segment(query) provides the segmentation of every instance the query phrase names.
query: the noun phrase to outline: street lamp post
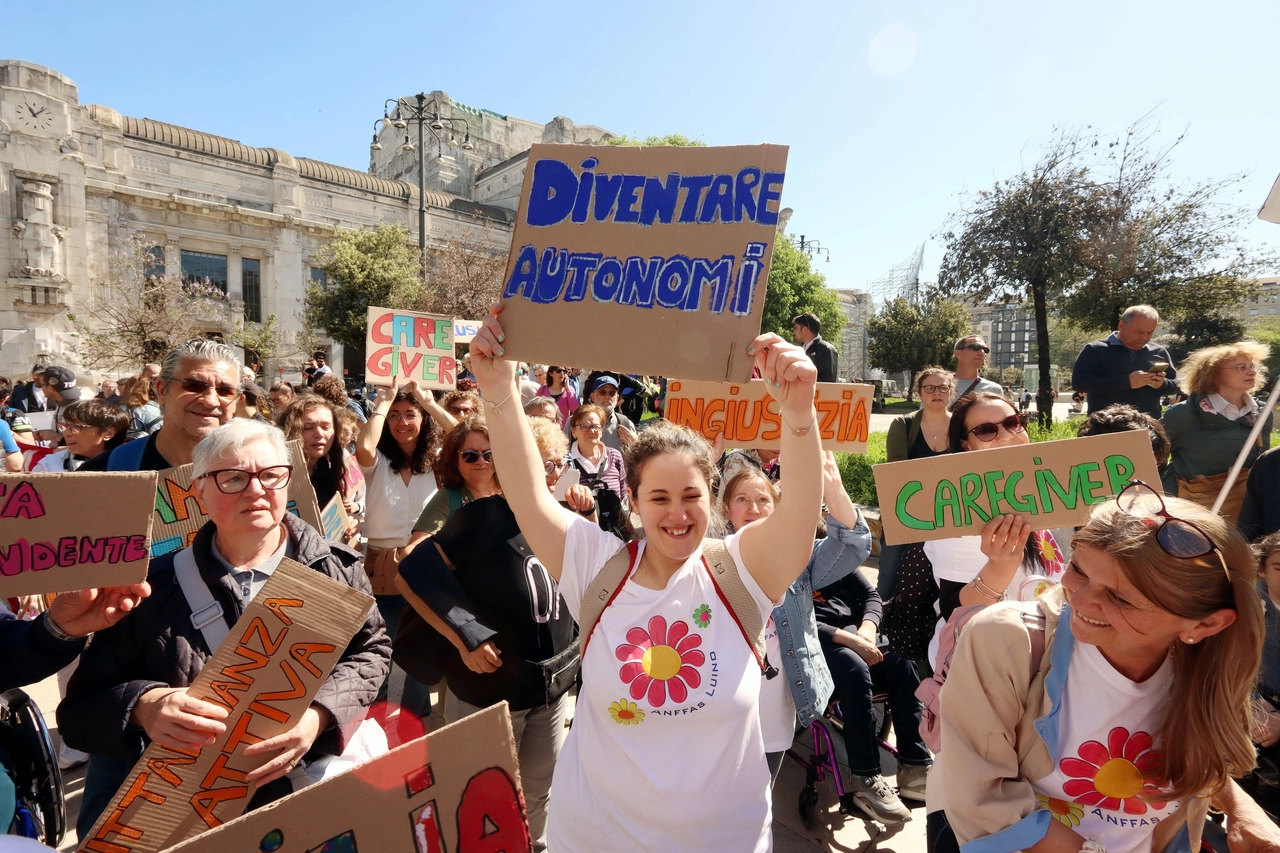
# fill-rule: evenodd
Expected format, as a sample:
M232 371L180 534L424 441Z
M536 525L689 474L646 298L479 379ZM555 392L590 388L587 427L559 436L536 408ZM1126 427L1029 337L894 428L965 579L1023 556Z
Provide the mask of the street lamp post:
M806 240L806 236L802 234L798 240L792 239L792 243L801 251L805 253L812 259L815 255L826 254L826 262L830 263L830 252L817 241L810 241Z
M389 99L384 103L384 117L376 122L371 151L381 150L377 129L379 123L392 126L398 130L405 130L410 122L416 122L418 139L416 149L407 132L400 149L408 153L416 150L418 157L418 242L424 283L426 278L425 232L426 226L424 126L429 129L438 142L444 144L444 138L438 133L447 127L450 131L449 144L457 144L454 134L455 127L460 124L464 129L464 139L459 146L463 151L472 151L475 147L471 140L468 123L465 119L443 118L439 116L438 105L433 98L430 103L436 108L429 113L427 109L428 100L424 93L418 93L413 100L399 98ZM388 104L396 105L389 109Z

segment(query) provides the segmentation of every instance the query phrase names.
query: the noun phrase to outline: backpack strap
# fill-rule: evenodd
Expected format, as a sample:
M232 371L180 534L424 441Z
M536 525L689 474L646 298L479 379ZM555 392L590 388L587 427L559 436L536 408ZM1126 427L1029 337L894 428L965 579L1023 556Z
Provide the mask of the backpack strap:
M588 586L581 603L578 622L582 657L585 657L590 638L603 612L618 595L634 567L639 548L639 541L633 541L610 558Z
M174 559L174 572L184 597L191 611L191 623L202 635L211 654L216 654L223 641L231 631L225 619L222 606L217 602L201 577L192 547L188 547L178 552Z
M765 627L754 599L749 592L727 547L722 540L706 539L703 543L702 563L707 570L718 595L734 620L751 650L762 672L768 672L764 631Z
M125 443L119 446L112 451L107 461L107 471L138 471L140 467L149 437L142 437Z

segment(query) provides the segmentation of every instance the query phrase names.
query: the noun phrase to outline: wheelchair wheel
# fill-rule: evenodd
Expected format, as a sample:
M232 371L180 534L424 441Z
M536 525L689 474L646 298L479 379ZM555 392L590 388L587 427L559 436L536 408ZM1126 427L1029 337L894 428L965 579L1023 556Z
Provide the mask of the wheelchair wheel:
M37 704L22 689L12 689L0 695L0 740L9 751L18 794L20 813L24 808L28 813L23 829L49 846L57 847L64 837L66 825L65 803L61 775L52 741Z
M811 830L816 828L817 822L816 813L818 801L818 793L815 785L810 784L801 789L798 802L799 813L804 826Z

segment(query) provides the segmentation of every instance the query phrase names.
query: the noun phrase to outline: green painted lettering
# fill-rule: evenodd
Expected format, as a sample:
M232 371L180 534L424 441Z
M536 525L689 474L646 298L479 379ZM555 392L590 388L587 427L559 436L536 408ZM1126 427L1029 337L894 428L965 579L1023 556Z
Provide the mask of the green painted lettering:
M908 528L922 530L931 530L935 527L933 523L916 518L907 511L907 504L911 497L924 489L919 481L911 481L904 485L898 495L895 508L895 513L899 522Z
M1131 460L1124 456L1118 455L1111 455L1104 458L1104 463L1107 473L1109 485L1109 494L1113 496L1118 494L1130 481L1135 471L1135 466Z
M1096 504L1106 499L1105 495L1095 494L1107 488L1105 483L1095 476L1099 472L1100 466L1096 461L1087 463L1080 463L1072 468L1071 475L1074 487L1084 500L1086 505Z
M977 504L977 500L981 497L983 489L983 481L981 475L974 473L968 473L961 476L960 483L965 519L965 527L972 524L972 516L976 515L984 523L991 519Z
M1023 471L1014 471L1007 478L1004 489L1004 499L1015 512L1032 515L1038 515L1038 509L1034 495L1020 496L1015 491L1015 487L1023 477Z
M986 473L983 478L988 502L992 517L999 515L1002 511L999 506L1001 501L1007 501L1008 496L1005 490L1000 488L998 482L1004 478L1004 471L992 471Z
M952 520L951 526L957 528L962 526L961 519L960 500L959 495L954 484L944 479L939 481L935 488L935 511L934 518L936 527L945 527L944 510L950 509Z

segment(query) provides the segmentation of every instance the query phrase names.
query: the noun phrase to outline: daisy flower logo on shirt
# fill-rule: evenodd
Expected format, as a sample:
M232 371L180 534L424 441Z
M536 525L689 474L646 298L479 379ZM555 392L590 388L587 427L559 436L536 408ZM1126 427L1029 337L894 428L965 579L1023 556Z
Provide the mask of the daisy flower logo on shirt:
M634 703L624 698L613 702L609 707L609 712L613 720L622 725L637 725L644 720L645 713Z
M704 629L709 626L711 619L711 609L708 604L703 603L693 611L692 616L693 621L697 627Z
M669 697L674 703L683 703L688 697L688 690L700 687L701 677L697 669L705 663L705 655L699 648L703 639L699 634L691 633L688 624L678 620L668 628L665 619L659 615L650 619L646 628L634 627L626 633L627 642L614 649L617 660L624 662L618 673L624 684L630 684L629 694L634 701L646 697L652 708L661 708Z
M1038 792L1035 796L1039 807L1048 811L1058 820L1068 827L1075 827L1079 826L1084 815L1083 807L1076 803L1049 797Z
M1097 741L1088 741L1080 745L1076 757L1065 757L1058 766L1065 775L1074 777L1063 784L1063 792L1079 803L1134 815L1146 814L1148 807L1162 809L1166 804L1151 798L1160 793L1151 774L1159 763L1160 754L1152 749L1154 739L1147 733L1139 731L1132 734L1122 726L1111 729L1105 746ZM1148 799L1139 799L1139 793Z

